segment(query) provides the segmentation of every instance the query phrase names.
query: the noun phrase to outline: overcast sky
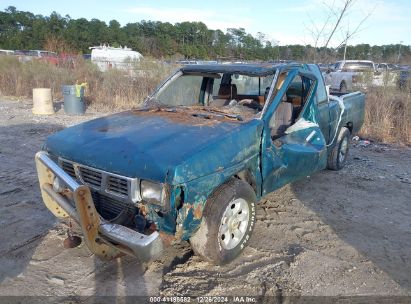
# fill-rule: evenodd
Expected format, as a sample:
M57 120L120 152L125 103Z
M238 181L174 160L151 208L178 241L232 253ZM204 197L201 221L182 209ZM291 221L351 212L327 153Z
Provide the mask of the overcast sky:
M264 33L269 40L279 41L280 45L293 44L314 44L310 29L321 28L326 19L327 5L332 5L333 1L338 6L342 0L293 0L285 1L263 0L257 1L245 0L214 0L202 1L176 0L172 1L158 0L146 0L138 1L126 0L110 1L96 0L46 1L18 0L12 1L0 0L0 8L4 9L10 5L15 6L18 10L29 11L37 14L48 15L53 11L75 18L83 17L89 19L96 18L108 22L114 18L122 24L144 20L150 20L175 23L185 21L203 21L210 29L220 29L224 31L230 27L242 27L255 36L258 31ZM372 11L371 15L363 24L359 33L348 41L348 44L368 43L372 45L395 44L402 42L406 45L411 45L411 0L357 0L351 11L344 21L343 30L353 30L364 17ZM343 40L344 34L339 31L330 45L337 46Z

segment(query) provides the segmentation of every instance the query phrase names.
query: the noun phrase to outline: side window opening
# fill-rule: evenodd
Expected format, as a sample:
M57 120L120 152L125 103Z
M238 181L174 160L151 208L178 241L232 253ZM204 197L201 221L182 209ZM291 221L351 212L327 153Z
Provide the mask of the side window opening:
M280 138L285 135L285 131L297 121L305 106L311 85L311 81L307 78L297 75L294 78L281 98L281 100L276 110L270 120L269 124L271 136L273 140ZM280 74L276 89L278 91L281 87L287 75L285 74Z

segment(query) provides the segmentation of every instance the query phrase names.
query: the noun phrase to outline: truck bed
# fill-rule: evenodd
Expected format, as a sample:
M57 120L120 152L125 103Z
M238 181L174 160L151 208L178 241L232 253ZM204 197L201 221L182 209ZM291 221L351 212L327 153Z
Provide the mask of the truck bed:
M365 100L365 94L359 91L355 92L349 93L334 93L329 96L330 104L334 103L336 107L340 107L339 113L341 115L341 118L339 116L339 121L336 125L339 129L343 126L349 126L350 130L352 134L357 133L360 129L364 121L364 117L365 111L364 112ZM341 114L341 108L343 108L343 113Z

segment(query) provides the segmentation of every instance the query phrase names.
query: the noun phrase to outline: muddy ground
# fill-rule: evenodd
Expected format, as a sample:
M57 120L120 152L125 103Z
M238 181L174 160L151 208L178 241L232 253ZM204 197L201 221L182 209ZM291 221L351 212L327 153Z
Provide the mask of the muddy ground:
M93 256L84 245L67 251L62 246L68 224L56 220L41 202L33 156L40 149L46 136L68 126L106 114L90 111L84 117L65 116L61 110L54 116L36 116L31 113L30 103L2 99L0 105L0 295L85 295L269 295L279 298L285 295L411 295L411 148L372 144L362 148L358 141L352 147L346 168L339 172L323 171L287 186L264 198L259 205L257 223L250 245L238 259L224 267L213 266L192 255L187 244L169 249L162 259L143 265L134 259L127 257L104 263Z

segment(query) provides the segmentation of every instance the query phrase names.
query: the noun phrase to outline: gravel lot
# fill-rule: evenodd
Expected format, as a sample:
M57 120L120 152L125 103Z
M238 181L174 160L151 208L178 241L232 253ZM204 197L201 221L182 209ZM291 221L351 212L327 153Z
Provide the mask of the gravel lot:
M238 259L225 267L213 266L193 256L187 244L168 249L160 260L142 264L132 258L126 257L109 262L103 262L91 255L85 245L67 251L62 246L68 223L57 221L42 203L34 163L34 153L40 149L46 136L71 125L107 114L91 111L84 116L65 116L61 109L54 116L34 116L29 103L2 99L0 106L0 295L44 295L59 296L80 295L84 296L101 295L198 295L250 295L254 296L271 295L279 299L287 295L344 295L378 295L382 296L411 295L411 148L372 144L365 147L354 141L346 168L339 172L323 171L298 182L286 186L262 199L258 208L258 219L250 245Z

